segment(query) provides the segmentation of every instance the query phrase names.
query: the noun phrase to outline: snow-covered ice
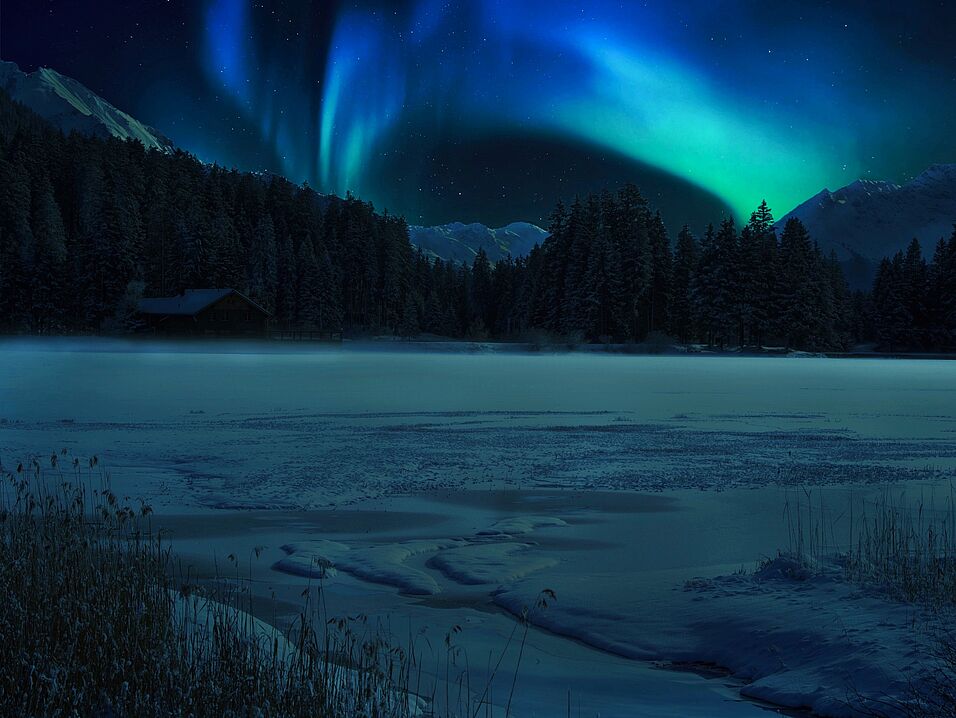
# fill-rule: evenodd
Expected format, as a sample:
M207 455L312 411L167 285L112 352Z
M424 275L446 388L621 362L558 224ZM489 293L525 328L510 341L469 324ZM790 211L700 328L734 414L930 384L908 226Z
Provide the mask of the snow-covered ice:
M493 584L497 585L509 582L558 564L557 559L542 555L527 544L503 542L499 543L471 544L437 553L429 563L456 582L467 585Z
M220 344L159 345L94 341L7 341L0 345L0 464L68 447L75 456L97 455L110 472L116 493L152 502L177 551L200 570L212 571L211 554L244 556L263 546L262 560L250 563L263 598L274 592L291 613L304 584L320 584L330 614L365 614L404 635L431 628L435 646L449 626L460 624L477 682L523 612L546 587L559 597L534 620L516 694L516 716L566 714L567 691L584 716L727 716L764 714L748 697L845 716L853 691L899 690L921 653L916 610L846 584L834 573L799 575L778 560L754 575L755 561L788 545L784 505L801 486L838 518L844 506L888 489L926 495L951 480L956 469L956 362L490 353L431 353ZM645 662L718 663L737 678L706 677Z
M433 555L445 549L458 545L456 541L412 541L357 548L353 549L341 543L326 541L313 541L286 545L282 548L291 555L276 564L277 569L318 578L330 578L329 567L340 569L364 580L393 586L410 595L433 595L442 591L436 581L426 572L408 565L409 560L424 554Z

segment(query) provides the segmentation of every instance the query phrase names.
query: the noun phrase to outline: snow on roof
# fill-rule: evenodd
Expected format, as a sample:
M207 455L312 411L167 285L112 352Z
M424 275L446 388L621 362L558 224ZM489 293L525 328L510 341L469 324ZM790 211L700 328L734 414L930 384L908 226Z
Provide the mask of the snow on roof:
M265 309L235 290L226 288L227 289L187 289L183 294L171 297L142 299L138 304L138 309L141 314L163 315L194 316L213 304L232 294L236 294L253 306L267 314Z

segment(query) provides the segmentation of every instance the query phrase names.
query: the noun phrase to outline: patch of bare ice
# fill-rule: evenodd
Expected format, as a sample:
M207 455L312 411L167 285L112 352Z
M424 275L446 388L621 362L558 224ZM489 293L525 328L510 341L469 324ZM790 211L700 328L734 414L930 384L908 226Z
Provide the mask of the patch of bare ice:
M540 516L518 516L500 520L487 529L478 532L476 536L499 537L508 537L525 535L531 533L540 528L568 526L566 522L560 518Z
M449 578L464 585L500 584L516 580L536 571L551 567L558 563L556 559L538 554L527 544L507 542L495 542L493 543L471 544L442 551L432 558L429 565L439 570Z
M275 564L276 569L295 574L318 578L330 576L329 570L336 568L364 580L396 587L404 593L415 595L433 595L441 592L441 586L425 571L406 564L413 557L460 545L460 541L452 539L442 540L423 540L353 548L341 543L323 540L287 544L282 548L290 555Z

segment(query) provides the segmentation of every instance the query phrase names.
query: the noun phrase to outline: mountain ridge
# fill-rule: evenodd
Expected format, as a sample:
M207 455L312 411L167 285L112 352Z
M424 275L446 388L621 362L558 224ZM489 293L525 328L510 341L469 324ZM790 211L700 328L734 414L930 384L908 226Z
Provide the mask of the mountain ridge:
M509 257L524 257L548 236L548 232L533 224L526 222L514 222L499 228L492 228L477 222L471 223L454 222L446 224L427 227L421 226L409 226L410 241L427 254L448 261L471 263L479 250L484 249L490 261L494 262Z
M887 181L859 179L835 191L824 189L796 207L781 218L776 225L780 230L791 217L799 219L825 252L834 251L843 265L851 283L860 288L869 285L879 261L903 249L916 237L929 253L939 239L951 236L956 218L956 164L933 164L910 181L901 185Z
M880 260L902 250L915 236L929 252L939 238L951 235L956 217L956 164L936 163L905 184L860 178L835 191L825 188L784 215L777 223L778 231L791 216L800 219L824 252L835 251L853 287L868 288ZM65 133L73 131L94 136L139 140L145 147L173 153L177 146L166 135L117 108L78 81L44 66L30 73L22 71L16 63L0 60L0 88ZM492 262L507 258L526 256L536 244L542 243L549 233L530 222L515 222L496 229L477 222L455 222L433 226L409 226L410 241L428 255L448 261L471 263L482 248Z
M0 60L0 89L5 90L10 97L24 105L65 133L74 131L93 136L139 140L145 147L172 153L177 147L168 137L116 107L78 81L45 66L29 73L22 71L16 63Z

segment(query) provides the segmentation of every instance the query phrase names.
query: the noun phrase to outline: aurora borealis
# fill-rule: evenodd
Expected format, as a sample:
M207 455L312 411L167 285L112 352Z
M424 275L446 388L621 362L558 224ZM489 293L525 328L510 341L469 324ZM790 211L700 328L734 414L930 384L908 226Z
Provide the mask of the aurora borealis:
M948 32L955 14L942 3L797 3L694 0L682 3L473 0L469 2L252 2L248 0L209 0L187 3L22 3L4 7L2 56L26 65L50 65L80 80L209 161L277 172L326 192L352 192L418 222L543 220L555 198L635 180L673 221L699 222L727 208L743 217L764 197L781 214L827 185L833 189L861 176L903 181L932 163L956 160L947 124L956 103L956 59ZM31 40L13 26L30 23Z

